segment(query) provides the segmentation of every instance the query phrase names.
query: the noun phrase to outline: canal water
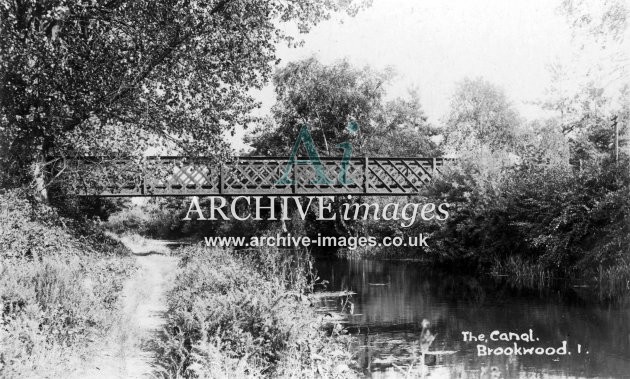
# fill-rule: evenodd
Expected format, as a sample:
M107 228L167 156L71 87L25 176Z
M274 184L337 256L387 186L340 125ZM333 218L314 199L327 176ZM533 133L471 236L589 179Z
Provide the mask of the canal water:
M424 374L432 378L630 378L630 302L616 302L626 305L604 305L594 299L586 288L573 288L538 291L520 289L501 280L484 279L434 272L415 262L325 258L317 258L316 265L320 279L328 281L327 291L352 291L357 293L349 298L327 298L320 303L320 310L341 311L346 315L346 326L350 333L356 334L358 343L355 347L359 363L367 374L375 378L404 377L406 373L419 373L419 342L423 318L430 322L429 331L436 337L428 350L442 353L426 356ZM567 355L480 355L478 345L488 348L514 348L514 343L521 347L560 348L566 340ZM476 336L481 335L498 337L502 333L529 334L530 329L535 341L464 341L462 332L467 331Z

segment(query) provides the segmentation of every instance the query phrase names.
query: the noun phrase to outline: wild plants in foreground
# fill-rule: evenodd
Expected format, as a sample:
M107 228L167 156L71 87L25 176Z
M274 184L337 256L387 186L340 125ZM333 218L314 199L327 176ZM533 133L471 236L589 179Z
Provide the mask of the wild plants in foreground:
M44 215L31 208L30 203L12 193L0 195L0 207L5 211L0 216L0 300L0 378L67 377L71 371L80 367L83 359L90 356L90 351L101 347L100 342L118 316L118 301L123 281L131 271L130 258L112 254L121 248L102 234L76 237L77 231L63 225L73 222L58 217L53 210ZM106 252L100 251L105 246Z
M291 295L307 289L308 285L304 275L308 265L308 256L293 252L262 251L256 256L241 252L238 256L225 250L204 248L200 245L183 249L182 264L173 289L168 295L169 319L165 341L161 342L161 362L167 362L165 369L171 377L201 378L236 377L353 377L350 348L351 338L343 333L341 328L335 328L332 336L323 330L321 321L315 314L314 310Z

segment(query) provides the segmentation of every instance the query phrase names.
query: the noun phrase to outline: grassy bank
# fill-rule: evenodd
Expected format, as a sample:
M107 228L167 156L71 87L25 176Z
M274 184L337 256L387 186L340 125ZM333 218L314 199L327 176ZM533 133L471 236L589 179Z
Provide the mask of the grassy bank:
M350 346L352 339L338 326L331 331L324 331L322 317L316 315L305 294L312 289L310 258L305 252L283 252L275 250L264 250L235 253L217 249L208 249L199 245L180 249L181 263L174 288L168 295L168 336L161 344L161 362L165 362L163 369L165 377L183 377L187 378L218 377L331 377L346 378L355 376Z
M119 315L119 297L123 282L132 270L132 263L124 247L104 234L97 226L85 220L80 221L62 218L51 208L36 208L15 191L0 196L0 286L1 315L0 322L0 378L50 377L67 377L77 369L99 349Z

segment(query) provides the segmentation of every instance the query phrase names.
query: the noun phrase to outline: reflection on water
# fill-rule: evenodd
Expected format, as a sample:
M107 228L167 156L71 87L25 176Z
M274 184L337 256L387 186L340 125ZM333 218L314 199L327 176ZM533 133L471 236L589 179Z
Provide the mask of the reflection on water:
M341 308L345 305L345 311L354 313L348 317L348 329L359 336L358 355L361 366L374 377L400 377L404 366L413 360L423 317L430 320L432 333L438 334L430 350L457 350L456 354L427 357L428 378L560 378L571 377L630 378L630 306L599 305L589 300L588 296L572 290L527 291L515 289L508 285L490 280L482 282L475 278L431 272L417 263L389 261L349 260L320 258L315 262L319 277L330 282L327 289L335 291L348 290L356 292L348 304L343 304L343 299L327 299L322 306ZM540 341L529 344L521 341L522 346L559 347L565 339L572 354L564 356L478 356L476 343L463 342L462 331L488 334L494 330L523 333L530 329ZM511 346L513 342L488 342L487 347ZM577 354L577 344L581 344L582 354Z

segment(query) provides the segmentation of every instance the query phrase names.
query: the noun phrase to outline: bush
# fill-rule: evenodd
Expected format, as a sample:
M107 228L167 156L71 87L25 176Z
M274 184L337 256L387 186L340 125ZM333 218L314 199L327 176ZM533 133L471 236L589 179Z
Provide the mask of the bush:
M65 377L73 370L80 367L82 358L86 351L97 348L93 341L100 341L117 317L119 296L122 288L122 283L131 270L131 261L123 257L124 248L94 226L78 221L59 217L54 209L34 206L16 191L11 191L0 196L0 203L2 207L0 237L0 350L0 377ZM84 231L92 231L88 236Z
M0 222L2 226L0 230L0 255L5 256L33 258L41 257L50 252L62 252L67 255L81 255L88 252L99 254L126 255L128 252L122 244L108 236L95 220L66 218L60 216L55 208L35 204L27 199L22 190L12 190L0 195Z
M505 174L502 180L497 184L498 194L490 194L462 181L456 182L450 187L441 185L442 193L457 198L456 209L449 221L437 233L436 259L447 264L462 264L477 270L498 266L504 268L516 259L529 267L533 265L555 277L576 278L594 280L599 270L618 266L625 266L630 252L630 182L626 162L618 164L609 161L600 170L573 172L571 170L537 166L524 166Z
M229 375L240 377L351 377L350 337L338 333L335 337L328 335L312 309L306 305L307 299L302 291L310 287L303 274L308 268L309 259L303 253L285 257L278 250L256 251L253 256L236 256L224 250L202 248L201 245L182 250L182 264L173 289L168 295L169 317L169 337L162 345L162 358L169 363L165 369L172 375L178 377L225 377Z

